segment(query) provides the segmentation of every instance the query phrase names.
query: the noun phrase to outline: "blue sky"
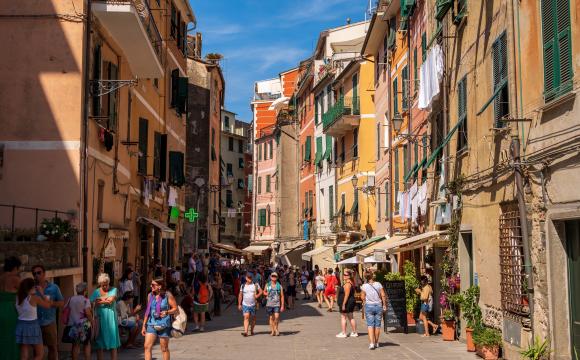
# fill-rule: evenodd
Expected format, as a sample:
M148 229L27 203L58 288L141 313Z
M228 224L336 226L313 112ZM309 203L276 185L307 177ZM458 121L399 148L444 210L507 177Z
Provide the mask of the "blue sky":
M226 109L237 113L239 118L245 121L251 121L252 115L249 105L255 81L275 77L281 72L297 66L300 60L308 58L312 53L321 30L344 25L348 17L354 22L364 20L365 11L368 5L368 0L189 0L196 15L198 23L197 30L203 33L203 53L216 52L223 55L222 66L226 83Z

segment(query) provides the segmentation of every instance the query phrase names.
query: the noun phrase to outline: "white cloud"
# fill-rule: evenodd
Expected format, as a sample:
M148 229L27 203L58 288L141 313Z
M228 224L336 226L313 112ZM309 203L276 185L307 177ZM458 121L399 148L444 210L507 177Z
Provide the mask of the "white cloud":
M259 72L264 72L271 69L272 67L277 66L277 70L280 72L297 65L300 60L308 55L308 51L304 49L290 47L283 45L272 45L268 46L244 47L237 48L232 51L224 53L226 59L238 62L239 61L243 61L251 68Z
M228 24L226 25L206 28L201 32L209 35L213 35L214 37L221 36L226 36L238 34L244 31L244 27L240 25L236 24Z

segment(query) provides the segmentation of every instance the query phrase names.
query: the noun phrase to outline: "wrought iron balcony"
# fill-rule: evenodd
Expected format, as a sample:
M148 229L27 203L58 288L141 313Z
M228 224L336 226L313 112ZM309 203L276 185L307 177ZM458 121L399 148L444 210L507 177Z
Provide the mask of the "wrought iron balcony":
M360 100L358 96L356 97L342 97L322 115L323 129L324 133L331 136L341 136L345 133L359 126L360 122Z

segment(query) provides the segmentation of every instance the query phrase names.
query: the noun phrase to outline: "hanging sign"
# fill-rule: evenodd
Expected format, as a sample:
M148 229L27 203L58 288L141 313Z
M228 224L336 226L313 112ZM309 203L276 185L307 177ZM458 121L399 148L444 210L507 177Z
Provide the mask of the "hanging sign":
M117 251L115 246L114 241L111 237L108 241L107 245L105 248L104 253L104 257L108 258L112 257L116 257L116 255Z
M188 219L189 222L193 222L196 221L199 216L199 214L192 208L190 208L184 215L185 218Z

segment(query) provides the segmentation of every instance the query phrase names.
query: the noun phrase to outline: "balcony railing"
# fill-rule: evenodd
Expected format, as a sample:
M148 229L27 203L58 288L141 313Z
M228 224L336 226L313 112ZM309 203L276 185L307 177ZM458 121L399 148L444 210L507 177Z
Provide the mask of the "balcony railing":
M157 27L153 17L147 1L143 0L133 0L137 11L144 27L147 33L151 43L158 57L160 62L163 63L161 54L162 48L162 38L160 33Z
M323 129L325 130L334 124L337 120L343 116L356 115L360 115L360 100L358 96L356 97L342 97L322 115Z
M361 227L358 215L348 214L344 213L342 214L336 214L332 221L331 220L330 230L334 233L349 231L360 231Z

